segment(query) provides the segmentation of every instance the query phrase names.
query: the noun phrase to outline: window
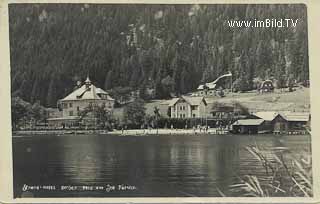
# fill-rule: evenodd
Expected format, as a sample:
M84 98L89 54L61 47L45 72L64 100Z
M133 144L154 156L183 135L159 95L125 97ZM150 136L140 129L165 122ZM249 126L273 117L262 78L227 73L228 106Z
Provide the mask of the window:
M79 113L80 109L79 106L77 106L77 110Z
M185 114L183 114L183 118L185 118Z
M72 107L72 103L69 103L69 107Z
M185 106L182 106L182 109L185 110Z
M69 116L73 116L73 111L69 111Z
M67 109L68 107L66 103L64 103L63 106L64 109Z
M182 118L182 114L180 114L180 118Z
M191 106L191 110L197 110L197 106Z
M193 114L193 118L197 117L195 116L197 115Z

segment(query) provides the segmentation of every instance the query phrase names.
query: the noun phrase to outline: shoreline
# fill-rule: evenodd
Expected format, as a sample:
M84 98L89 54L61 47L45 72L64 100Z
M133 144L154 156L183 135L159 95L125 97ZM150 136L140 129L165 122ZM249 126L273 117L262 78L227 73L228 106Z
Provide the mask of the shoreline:
M108 131L106 130L26 130L12 131L12 134L25 134L29 135L33 134L38 135L59 134L65 135L76 134L91 134L112 135L165 135L170 135L191 134L225 134L229 133L229 130L224 130L213 128L211 128L207 130L209 131L202 130L196 129L198 130L188 129L141 129L119 130Z
M233 135L237 136L246 135L262 135L260 136L266 135L270 136L270 135L274 136L289 135L312 135L306 131L293 131L285 133L267 133L245 134L232 134L229 130L225 129L209 128L207 131L203 130L195 129L197 130L189 129L142 129L118 130L111 131L103 130L45 130L30 130L16 131L12 131L12 136L15 137L33 136L38 135L66 136L70 136L93 135L126 136L140 136L173 135L195 135L193 136L202 135Z

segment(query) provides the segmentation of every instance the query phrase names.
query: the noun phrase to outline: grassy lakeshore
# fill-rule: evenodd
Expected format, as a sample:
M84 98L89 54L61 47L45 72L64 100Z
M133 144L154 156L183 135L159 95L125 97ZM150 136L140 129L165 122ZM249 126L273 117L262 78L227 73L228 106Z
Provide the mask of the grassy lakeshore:
M243 93L226 93L226 96L222 98L217 96L210 96L206 97L209 106L215 102L228 103L232 103L233 101L237 101L244 105L248 108L250 112L267 111L285 111L302 112L306 112L310 111L310 94L309 88L302 87L298 87L294 92L288 92L284 90L277 89L272 93L259 94L255 91ZM167 100L153 100L146 103L145 106L147 115L153 115L154 107L159 107L161 115L167 116ZM115 108L114 113L115 118L122 118L124 106L119 108ZM206 110L208 115L210 115L210 107Z
M228 103L232 103L233 101L237 101L246 106L250 112L261 111L277 111L310 112L310 103L309 88L301 87L292 92L288 92L279 90L276 90L272 93L260 94L256 92L236 93L228 93L223 98L212 96L205 98L208 102L207 117L210 118L211 105L215 102ZM192 129L144 129L116 130L111 131L103 130L87 130L83 129L79 130L71 129L45 130L27 130L13 131L13 135L56 135L79 134L99 134L122 135L169 135L192 134L220 134L227 133L227 130L219 130L215 128L209 128L207 132L199 129L194 130ZM145 104L146 111L146 115L154 115L154 107L159 107L161 115L167 117L167 110L168 106L166 103L167 100L153 100ZM113 113L115 118L122 119L124 106L120 108L116 108Z

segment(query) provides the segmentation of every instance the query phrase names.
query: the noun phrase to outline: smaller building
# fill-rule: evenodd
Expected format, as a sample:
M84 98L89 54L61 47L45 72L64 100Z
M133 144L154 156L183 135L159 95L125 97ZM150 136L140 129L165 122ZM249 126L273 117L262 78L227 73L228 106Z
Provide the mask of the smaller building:
M303 131L308 127L310 126L311 117L310 113L306 112L288 112L290 111L278 112L271 111L269 112L259 112L252 114L258 118L262 119L265 121L263 125L265 129L269 130L271 132L279 133L283 133L293 131Z
M232 73L229 71L228 73L220 76L214 80L214 81L203 84L200 84L197 89L197 95L200 96L216 96L217 94L217 90L221 89L222 90L228 87L229 87L231 91L232 87ZM227 79L230 78L230 80Z
M218 120L221 119L231 119L235 118L238 119L242 118L246 118L250 115L249 114L248 110L244 110L247 109L239 103L235 102L228 104L215 102L212 105L210 113L212 114L212 118L214 118Z
M274 86L272 81L270 80L266 80L262 82L259 88L259 92L261 93L272 92L274 91Z
M283 114L283 118L285 119L287 123L286 128L287 126L287 130L294 131L304 130L308 127L309 129L311 124L311 117L310 113L306 112L290 112Z
M62 117L62 112L57 108L47 108L46 110L47 114L47 118L58 118Z
M200 96L215 96L216 94L216 84L212 82L210 83L206 83L198 86L197 91L197 95Z
M232 131L233 133L248 134L257 134L258 132L264 130L262 129L264 121L263 119L241 119L239 120L238 120L232 124Z
M198 97L182 96L178 98L174 98L169 102L168 106L170 111L170 117L173 118L201 118L205 117L206 113L206 109L207 103L204 97Z

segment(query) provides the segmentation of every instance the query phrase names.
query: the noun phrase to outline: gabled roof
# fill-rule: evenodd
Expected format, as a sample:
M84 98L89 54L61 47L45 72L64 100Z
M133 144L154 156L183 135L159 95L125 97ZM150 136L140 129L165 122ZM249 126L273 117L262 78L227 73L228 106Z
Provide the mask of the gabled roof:
M182 98L183 98L191 105L200 105L202 101L203 102L207 105L207 102L206 102L204 97L190 97L182 96Z
M305 122L309 121L310 115L310 113L302 112L288 112L290 111L282 112L275 112L272 111L268 112L259 112L252 114L260 118L265 120L266 121L271 121L279 115L285 119L285 120L290 121L300 121Z
M212 82L208 83L206 83L198 86L197 90L204 90L206 86L208 89L214 89L216 86L216 84Z
M293 122L305 122L309 121L310 117L310 114L309 113L301 112L292 112L290 113L282 114L285 120Z
M200 105L202 101L203 102L207 105L207 102L206 102L204 97L198 97L186 96L182 96L179 98L174 98L170 100L172 101L170 101L168 106L174 106L179 100L183 100L189 104L193 106L196 105Z
M266 121L271 121L278 115L280 114L278 112L270 111L266 111L264 112L259 112L253 113L253 115L258 117L259 118L264 119Z
M266 83L270 83L273 84L273 82L272 81L268 79L268 80L263 81L262 84Z
M177 103L180 98L174 98L170 100L168 106L174 106L176 103L176 101Z
M272 88L270 89L275 88L273 86L273 82L270 80L266 80L262 82L260 86L260 88ZM268 87L265 87L267 83L268 84L270 84L266 86Z
M113 100L108 94L108 93L103 90L99 88L97 88L92 84L88 87L88 89L86 85L84 85L74 91L68 95L64 98L59 101L79 100L98 99L98 100L102 98L98 95L103 94L107 95L107 98L109 100Z
M265 121L262 119L240 119L233 123L233 125L237 125L250 126L256 126L260 125Z

